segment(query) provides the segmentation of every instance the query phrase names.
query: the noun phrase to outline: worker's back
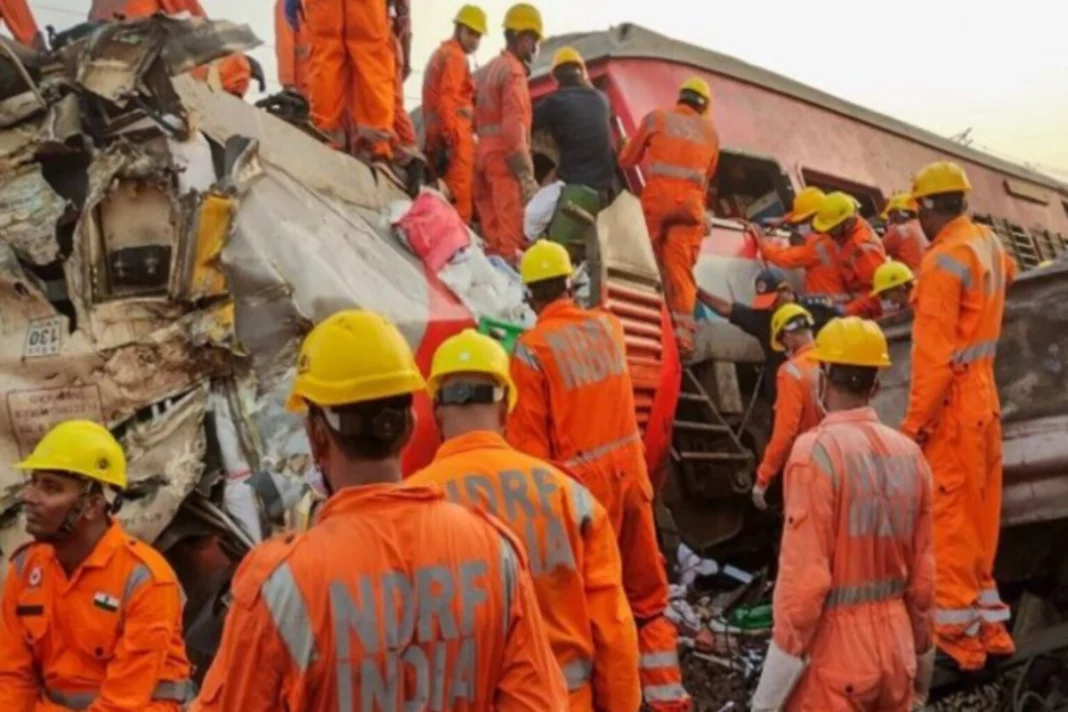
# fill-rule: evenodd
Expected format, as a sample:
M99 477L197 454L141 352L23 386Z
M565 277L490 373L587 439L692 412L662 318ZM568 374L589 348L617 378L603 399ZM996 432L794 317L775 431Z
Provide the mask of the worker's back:
M547 463L514 450L498 434L481 430L450 439L441 446L433 463L407 480L408 484L441 486L449 499L467 506L481 506L503 521L521 540L526 550L537 597L553 652L563 671L571 695L570 712L600 709L636 710L640 702L636 628L623 591L620 558L612 527L604 510L582 484Z
M250 554L234 579L234 604L217 660L206 678L200 700L202 710L291 710L295 712L420 709L447 710L560 710L564 684L540 636L545 634L518 546L499 526L443 499L439 491L424 488L376 485L342 490L328 500L313 527L305 534L267 543ZM239 630L263 631L265 626L273 635L244 640ZM258 658L254 665L235 664L249 656Z
M672 109L653 111L643 119L638 138L642 136L648 136L645 153L648 164L645 190L656 192L664 189L698 193L703 200L708 181L718 161L719 151L719 140L715 130L709 120L688 106L681 104Z
M622 327L618 319L607 311L583 309L569 299L561 299L546 307L539 316L536 327L521 336L514 357L521 365L533 363L544 372L547 385L549 409L546 414L548 443L529 444L512 438L512 422L529 416L523 409L522 398L510 421L509 438L516 448L529 453L541 453L543 444L548 446L549 458L571 467L578 467L618 446L640 442L631 377L627 365ZM521 432L528 432L526 428L517 428Z
M616 165L610 126L610 111L608 98L601 92L589 85L563 86L540 101L534 111L533 125L535 130L546 129L551 133L559 152L559 163L557 167L557 177L566 183L584 185L601 192L609 191L613 187Z
M885 251L890 259L904 263L915 272L920 268L924 254L929 246L929 242L917 218L903 223L896 223L889 226L883 240Z
M880 422L870 407L832 413L815 429L798 439L786 469L786 525L775 597L775 645L793 656L802 651L812 664L785 709L838 709L825 700L830 687L836 696L847 697L860 709L908 709L916 653L929 649L933 586L933 556L931 546L931 473L916 443Z

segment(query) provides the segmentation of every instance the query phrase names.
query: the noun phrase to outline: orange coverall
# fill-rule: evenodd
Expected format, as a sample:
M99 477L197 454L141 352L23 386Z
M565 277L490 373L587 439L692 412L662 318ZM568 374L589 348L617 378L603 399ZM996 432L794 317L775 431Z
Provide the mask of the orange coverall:
M799 438L787 464L785 476L785 522L773 608L775 645L790 655L811 660L784 709L788 710L852 711L860 709L910 711L917 656L930 650L935 565L931 541L931 473L917 445L880 422L872 408L829 413L817 428Z
M395 151L400 150L410 154L418 152L418 137L412 121L404 105L404 58L402 40L394 33L393 38L393 46L395 65L394 98L394 122L393 126L394 140L393 146Z
M849 301L850 297L836 258L838 249L833 240L827 235L816 233L806 237L804 244L795 246L776 240L765 240L761 242L761 253L767 263L785 269L796 269L803 268L805 272L803 291L805 295L828 297L834 304L841 304Z
M113 523L90 554L69 579L49 544L33 543L15 551L3 589L0 622L0 710L7 712L65 712L71 708L100 712L115 710L143 710L147 712L177 712L194 691L181 631L182 595L175 573L159 552L127 535L118 523Z
M447 148L450 157L443 178L451 194L456 210L465 223L470 223L473 213L472 192L474 179L475 145L473 124L474 108L474 86L465 52L461 44L454 38L442 43L432 56L425 70L422 91L422 105L425 134L424 153L433 165L437 165L436 155Z
M550 650L521 545L500 524L446 501L438 489L384 484L344 488L325 501L315 524L306 533L273 539L255 548L242 563L233 582L233 606L227 618L219 650L191 712L275 712L284 709L294 712L416 709L539 712L567 707L566 685Z
M819 363L812 359L814 344L809 344L800 349L778 368L774 424L771 438L766 447L757 472L757 484L766 490L773 479L783 468L797 438L820 423L824 414L818 398L819 378Z
M903 224L891 224L883 238L883 245L888 258L904 263L914 272L919 270L923 256L929 246L929 242L923 231L918 219L913 219Z
M286 19L284 11L285 0L276 0L274 25L275 29L275 48L279 83L285 88L294 90L307 97L307 85L309 69L310 49L307 34L303 24L295 31Z
M719 140L711 121L687 105L680 103L672 110L654 110L643 119L637 133L622 149L617 162L625 170L634 167L647 158L646 183L640 197L654 252L663 275L665 294L676 330L676 338L684 355L693 351L696 326L694 319L697 291L693 270L706 232L706 195L709 181L714 177L719 160Z
M523 543L528 556L539 606L548 631L548 638L569 688L571 712L602 710L637 711L641 704L636 627L623 589L620 557L614 531L605 511L582 484L547 463L512 449L499 434L486 431L469 433L444 442L430 466L406 480L407 485L440 485L452 501L483 508L504 521Z
M524 207L536 187L529 143L532 123L532 110L527 78L528 68L516 55L506 49L479 73L476 86L475 128L478 139L475 164L474 201L488 249L510 261L516 260L522 247Z
M837 255L840 270L847 289L852 295L852 299L843 307L847 315L861 315L873 308L872 301L877 308L878 299L870 296L872 289L875 271L886 261L886 253L882 241L867 221L858 216L853 228L839 248Z
M136 19L150 16L157 13L172 15L187 13L195 17L208 17L198 0L93 0L88 19L94 21L112 21L118 14L128 19ZM240 98L244 96L248 89L251 81L251 66L247 58L241 54L233 54L218 61L220 83L224 91ZM210 66L201 66L192 71L190 75L200 80L207 80L210 70Z
M311 50L308 92L313 122L331 137L336 147L342 147L347 127L351 127L357 140L353 148L367 147L374 159L392 158L391 144L395 120L397 62L395 58L395 36L392 31L386 0L305 0L303 4L305 27Z
M582 309L565 297L544 308L535 327L520 336L511 363L511 373L519 393L519 403L508 420L507 439L516 448L538 458L562 463L604 506L616 532L623 563L623 583L638 629L640 660L639 670L645 702L657 710L687 710L691 702L682 685L677 655L677 630L663 615L668 603L668 586L664 562L658 546L652 508L653 492L646 466L643 445L636 418L633 388L625 356L622 324L607 311Z
M13 37L21 44L32 47L40 31L26 0L0 0L0 17L7 26Z
M943 228L922 260L915 291L911 384L908 409L901 430L921 441L935 477L934 538L938 568L935 621L938 644L964 667L982 667L986 651L1007 646L1003 622L1009 618L1009 609L1001 602L992 573L998 543L1002 488L1002 446L999 399L994 376L994 358L1001 330L1006 288L1014 276L1014 266L994 233L961 216Z

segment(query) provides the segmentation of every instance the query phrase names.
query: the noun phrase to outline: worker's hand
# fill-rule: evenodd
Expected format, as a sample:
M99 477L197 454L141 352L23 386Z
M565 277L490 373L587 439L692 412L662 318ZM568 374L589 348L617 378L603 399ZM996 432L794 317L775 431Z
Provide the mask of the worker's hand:
M753 487L752 492L752 500L755 507L761 511L766 511L767 505L765 497L766 489L758 484Z
M304 18L304 14L302 0L285 0L284 9L285 17L289 25L296 31L299 27Z

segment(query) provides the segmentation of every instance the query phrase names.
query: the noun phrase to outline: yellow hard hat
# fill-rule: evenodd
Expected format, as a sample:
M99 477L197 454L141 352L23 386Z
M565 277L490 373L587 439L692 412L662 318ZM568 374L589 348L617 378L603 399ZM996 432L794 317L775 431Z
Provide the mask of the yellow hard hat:
M895 192L889 199L881 215L882 220L887 220L891 211L901 211L918 212L918 206L911 193L905 192Z
M487 19L485 11L481 8L475 5L468 4L461 7L454 20L454 24L461 25L481 35L487 34Z
M543 239L538 241L524 253L520 265L520 273L523 284L526 285L554 278L571 276L573 272L571 260L567 251L562 245L548 240Z
M878 267L873 278L873 289L870 296L875 297L891 289L908 284L914 280L914 274L906 264L896 261L888 261Z
M520 32L530 31L535 33L539 39L544 37L543 25L541 15L538 9L531 4L521 3L512 6L506 13L503 25L504 29L519 33Z
M497 340L469 328L443 342L436 351L433 357L431 373L427 386L431 399L435 398L444 378L449 375L463 373L476 373L492 376L507 392L509 412L515 407L518 397L518 393L510 374L508 354Z
M813 358L820 362L830 364L879 368L891 366L886 338L879 326L873 321L851 316L833 319L824 326L817 335Z
M309 402L322 407L333 407L415 393L424 390L425 383L416 365L411 349L397 328L381 315L365 310L351 309L337 312L313 328L302 344L298 362L298 372L286 408L296 413L303 411Z
M585 66L584 60L578 51L571 47L562 47L555 52L553 56L551 68L553 70L562 65L572 63Z
M121 446L108 429L97 423L86 420L70 420L55 426L44 436L25 460L14 466L18 469L29 471L53 471L78 475L102 484L124 489L127 485L126 458Z
M771 325L771 347L778 352L784 351L785 347L780 337L786 326L800 318L804 320L806 328L812 328L814 324L813 317L808 310L796 303L786 303L777 309L772 316Z
M848 219L855 216L857 212L857 204L854 198L844 192L834 192L825 196L821 201L812 224L814 230L821 233L826 233L844 222Z
M692 77L683 82L679 89L680 96L685 91L693 92L702 98L707 102L711 102L712 97L710 88L706 81L698 77Z
M786 222L793 224L800 223L812 217L818 210L825 194L822 190L814 186L810 186L803 189L794 199L791 211L785 217Z
M948 161L940 161L927 165L914 176L911 197L916 200L933 195L949 193L966 193L971 191L970 181L962 168L955 163Z

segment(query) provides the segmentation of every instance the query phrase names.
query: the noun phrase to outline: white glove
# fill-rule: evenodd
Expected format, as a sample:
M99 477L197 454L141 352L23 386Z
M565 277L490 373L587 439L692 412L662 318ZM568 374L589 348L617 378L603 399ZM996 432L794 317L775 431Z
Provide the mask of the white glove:
M916 675L914 683L914 695L913 710L923 710L926 706L928 696L933 676L936 651L936 646L932 644L927 652L916 656Z
M807 662L802 658L791 656L780 649L772 639L765 660L761 676L751 704L751 712L777 712L783 709L790 695L807 667Z
M758 510L765 511L767 508L767 504L765 498L766 488L759 485L755 485L752 490L752 500L754 505Z

